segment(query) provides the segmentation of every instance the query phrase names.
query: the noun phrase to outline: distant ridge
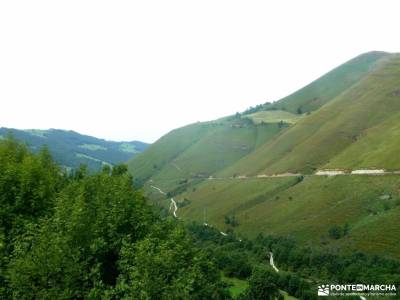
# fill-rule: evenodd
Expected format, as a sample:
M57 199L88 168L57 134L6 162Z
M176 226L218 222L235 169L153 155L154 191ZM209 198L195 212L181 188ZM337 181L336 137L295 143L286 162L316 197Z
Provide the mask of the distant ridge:
M140 141L122 142L118 142L108 141L90 136L80 134L74 131L69 131L56 129L42 130L33 129L21 130L1 127L0 130L0 138L4 138L11 133L15 138L24 142L34 151L39 150L42 146L47 145L54 158L58 163L67 168L75 168L82 164L88 165L89 169L96 171L101 169L103 165L112 165L127 162L129 158L145 150L149 145Z

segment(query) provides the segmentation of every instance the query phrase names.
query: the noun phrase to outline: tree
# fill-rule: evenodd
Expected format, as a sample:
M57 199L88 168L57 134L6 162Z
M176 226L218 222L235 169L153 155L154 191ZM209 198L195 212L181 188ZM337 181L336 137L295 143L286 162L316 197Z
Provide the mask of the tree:
M329 237L334 238L332 239L337 239L341 238L343 230L342 230L340 226L336 225L335 225L330 228L329 227L328 233Z
M53 162L50 154L46 148L41 149L38 154L31 154L24 145L17 142L12 136L8 136L5 140L0 141L0 298L9 298L10 296L6 287L5 279L10 257L15 247L14 240L20 235L33 223L39 222L39 220L50 215L52 211L56 194L62 186L64 181L59 169Z
M63 295L67 298L86 297L94 293L103 295L115 286L119 272L117 267L119 254L123 241L132 243L143 238L148 232L155 218L141 194L134 190L131 186L131 178L127 174L110 176L104 173L98 175L81 177L71 182L57 197L54 215L41 224L33 224L30 229L18 239L13 259L10 263L10 270L11 288L15 298L52 298L56 295Z
M112 169L112 173L110 173L114 176L122 175L128 172L128 168L126 164L118 164L120 165L115 165Z
M249 285L248 289L244 292L245 296L241 299L262 300L269 300L269 299L273 300L280 295L279 289L275 283L277 279L276 275L269 270L265 268L256 268L253 273L249 280Z
M350 227L348 223L345 223L343 230L343 235L346 236L349 232L350 231Z
M129 299L228 299L229 295L220 279L220 273L213 264L211 259L197 249L193 247L183 227L174 225L171 221L158 225L148 237L135 244L125 243L122 252L120 266L122 273L118 281L117 290Z
M5 225L0 227L0 254L4 253L4 229L8 223L7 218L23 217L23 228L13 235L12 253L10 262L0 259L0 298L29 299L119 299L123 298L180 299L222 299L229 298L229 294L212 259L201 250L195 247L182 226L174 220L164 221L154 212L140 192L133 188L131 175L127 174L125 166L116 166L111 173L107 170L91 176L82 168L64 180L60 190L54 189L60 184L48 174L62 177L59 171L54 173L45 151L36 158L21 148L21 170L11 174L17 174L5 181L9 183L12 178L15 186L10 197L16 195L24 206L18 206L4 195L0 195L2 208L1 212L6 218L0 220ZM2 148L0 143L0 162L6 155L9 160L14 160L20 146L9 151ZM0 189L4 177L0 173ZM8 278L8 284L4 279L6 274Z

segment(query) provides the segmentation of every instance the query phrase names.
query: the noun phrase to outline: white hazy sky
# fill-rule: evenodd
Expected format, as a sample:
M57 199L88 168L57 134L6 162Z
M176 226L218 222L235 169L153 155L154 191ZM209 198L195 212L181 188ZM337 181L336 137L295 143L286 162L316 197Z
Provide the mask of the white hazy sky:
M277 100L303 86L338 65L361 53L373 50L400 52L400 1L378 0L257 1L213 0L151 1L84 1L32 1L0 1L0 126L19 128L52 128L69 129L103 138L117 140L140 140L151 142L172 129L192 122L209 120L241 111L252 105Z

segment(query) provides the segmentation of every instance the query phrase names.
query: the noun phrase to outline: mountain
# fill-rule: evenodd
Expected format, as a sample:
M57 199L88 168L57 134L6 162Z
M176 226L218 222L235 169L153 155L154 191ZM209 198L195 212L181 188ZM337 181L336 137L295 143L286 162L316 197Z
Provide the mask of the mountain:
M400 169L400 157L392 158L393 154L399 149L400 144L393 141L390 135L398 133L396 126L400 125L397 121L400 111L400 55L389 55L380 60L367 75L317 110L304 117L293 126L278 136L270 143L266 143L255 152L223 172L225 175L237 173L243 174L276 173L293 172L310 173L319 168L367 168L378 167L390 169Z
M375 51L360 55L339 66L311 83L303 88L284 98L276 102L271 106L275 109L287 110L293 113L304 113L316 110L336 97L344 91L360 80L374 69L378 68L385 59L391 57L387 52Z
M254 112L239 114L210 122L197 123L174 130L164 136L150 147L147 151L131 160L129 164L131 170L137 179L143 182L151 178L168 189L177 185L180 181L196 177L207 177L217 174L222 174L227 176L253 174L261 171L278 159L285 160L284 153L288 154L295 145L300 145L307 136L320 129L329 115L321 116L312 111L319 107L327 105L336 98L364 79L372 78L385 65L393 63L393 55L383 52L370 52L357 57L336 68L307 86L275 103L258 106L258 111ZM297 163L287 162L288 168L271 168L271 171L296 171L297 168L314 170L318 163L309 162L311 153L305 154L299 151L306 161L297 167ZM346 102L347 97L354 97L347 94L341 102ZM327 114L338 109L327 109ZM364 89L362 84L358 91ZM271 151L268 147L276 147ZM315 144L310 144L311 149Z
M174 130L159 140L146 151L138 155L137 159L129 161L129 168L139 181L144 182L151 178L161 184L163 188L171 189L179 185L182 180L197 179L201 180L231 165L247 155L269 140L276 134L289 125L276 122L259 124L253 123L250 119L234 116L213 121L193 124Z
M57 130L59 129L39 130L34 129L26 130L21 130L1 127L0 130L0 139L11 133L15 138L24 142L28 145L31 150L37 151L46 144L52 155L57 162L64 167L69 168L75 168L82 164L88 165L89 169L96 171L101 169L103 165L112 165L127 162L133 156L145 150L149 145L140 141L124 142L120 142L108 141L85 135L73 131Z
M290 236L304 242L349 252L357 250L399 258L400 246L396 237L400 232L400 203L399 176L396 172L400 169L400 55L381 52L370 52L361 55L340 66L291 95L271 104L265 104L241 114L206 123L198 123L172 131L129 162L129 168L135 179L143 183L147 194L162 205L169 204L168 199L151 186L160 188L175 199L179 208L177 214L185 220L205 222L223 230L233 230L236 234L254 237L260 233ZM316 176L316 171L327 169L337 169L347 173L359 169L385 169L393 173L380 176L354 175L332 176ZM333 238L329 233L338 228L344 234L339 238ZM238 225L233 227L227 220L234 217Z

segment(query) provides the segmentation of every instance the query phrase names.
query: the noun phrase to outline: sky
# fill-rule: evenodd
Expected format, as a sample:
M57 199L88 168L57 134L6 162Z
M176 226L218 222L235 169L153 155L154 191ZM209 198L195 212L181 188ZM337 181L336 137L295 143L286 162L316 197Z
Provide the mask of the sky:
M45 129L52 128L71 130L111 140L138 140L153 142L172 129L191 123L219 118L267 101L275 101L291 93L344 62L360 54L373 50L400 52L399 27L400 0L380 0L271 1L201 0L92 1L80 0L56 1L0 1L0 127Z

